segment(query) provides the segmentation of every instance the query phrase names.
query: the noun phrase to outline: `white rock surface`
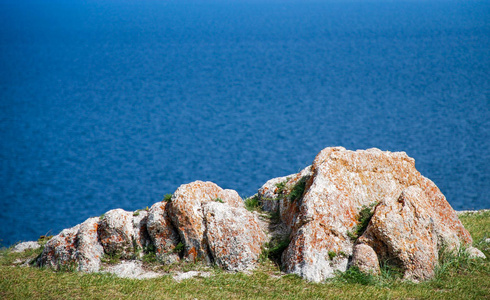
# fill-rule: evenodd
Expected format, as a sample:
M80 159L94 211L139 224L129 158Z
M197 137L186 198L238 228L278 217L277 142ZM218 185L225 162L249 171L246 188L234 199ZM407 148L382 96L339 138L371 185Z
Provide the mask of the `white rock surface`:
M41 246L38 242L32 241L26 241L28 242L23 242L16 245L12 248L11 252L18 253L23 252L30 249L37 249L41 247Z
M131 260L133 261L124 261L116 265L108 267L103 272L111 273L121 278L140 279L147 279L160 277L166 275L163 273L159 273L145 270L142 265L141 261L137 261Z
M173 276L173 279L179 282L184 280L189 279L196 277L210 277L211 275L212 274L208 272L192 271L188 271L190 272L179 273Z
M466 251L471 258L480 258L485 259L486 257L484 253L478 249L474 247L469 247Z
M243 208L238 208L232 207L225 203L213 202L209 202L204 205L204 217L206 225L205 237L208 244L210 253L217 265L227 270L240 271L253 268L258 260L266 237L259 225L256 219L255 215Z

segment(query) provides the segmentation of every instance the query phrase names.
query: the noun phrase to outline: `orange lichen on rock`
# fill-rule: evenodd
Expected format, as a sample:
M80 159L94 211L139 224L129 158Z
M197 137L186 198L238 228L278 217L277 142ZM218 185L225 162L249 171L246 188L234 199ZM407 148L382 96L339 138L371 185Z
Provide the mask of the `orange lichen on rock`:
M199 260L215 264L227 270L243 270L253 268L259 257L265 242L287 237L291 240L281 257L284 270L314 281L321 281L334 275L335 271L346 271L350 261L362 271L379 275L381 261L391 260L403 270L405 279L417 281L433 277L440 249L456 250L464 245L471 256L484 257L482 252L471 246L472 239L443 195L434 183L420 174L415 168L415 161L403 152L392 152L375 149L349 151L341 147L323 149L316 157L312 165L296 174L267 181L259 190L257 196L263 210L279 217L269 224L245 209L243 201L236 191L223 189L211 182L196 181L179 187L168 202L155 203L148 211L127 212L121 209L111 210L101 218L92 218L77 226L64 230L47 243L37 264L54 267L76 265L78 270L88 272L98 271L102 254L116 254L128 259L152 248L162 263L173 263L182 258L192 261Z
M391 203L399 199L402 192L413 186L420 190L417 197L427 199L420 202L421 207L416 209L417 212L423 210L428 218L438 224L448 224L444 226L434 226L436 234L435 245L427 224L416 218L397 231L391 233L390 237L408 235L412 241L416 240L427 246L423 249L413 243L400 245L395 249L378 240L372 241L370 245L379 256L388 255L394 256L404 262L407 278L422 279L432 276L437 257L422 261L423 255L418 252L429 253L437 253L442 241L452 247L459 247L460 241L471 244L471 238L442 194L432 182L420 174L415 168L415 161L403 152L386 152L376 149L349 151L341 147L323 149L315 159L311 168L312 174L304 194L298 205L299 213L291 229L291 244L285 252L282 259L286 270L314 281L321 281L334 275L336 269L346 270L348 257L344 257L342 262L328 260L329 251L340 251L348 255L353 255L354 241L350 238L357 229L359 212L366 207L372 207L384 201ZM406 221L403 216L393 210L392 218L400 218L398 225ZM373 217L370 227L383 226L375 223L377 219ZM420 230L415 232L411 226L419 226ZM296 241L302 241L299 249ZM288 217L280 215L283 219ZM424 265L425 270L420 269Z
M265 241L266 237L259 225L255 216L244 208L239 208L231 207L225 203L211 202L204 205L204 216L206 224L206 239L213 259L216 264L224 269L237 271L251 268L257 262L262 251L261 247Z

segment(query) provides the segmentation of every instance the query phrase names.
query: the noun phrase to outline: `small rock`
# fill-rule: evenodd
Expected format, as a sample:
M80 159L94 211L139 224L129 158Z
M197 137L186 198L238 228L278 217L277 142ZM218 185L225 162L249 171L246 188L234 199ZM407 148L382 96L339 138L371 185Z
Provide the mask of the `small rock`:
M123 258L131 259L139 247L141 250L141 239L140 228L135 228L136 226L133 222L133 218L139 219L139 216L133 216L133 212L125 211L121 209L116 209L106 212L104 216L100 221L100 224L98 230L98 235L101 243L104 249L104 252L111 255L119 255ZM139 222L136 222L139 227Z
M47 266L56 269L69 268L73 268L80 271L89 272L97 272L100 267L100 259L103 254L103 249L101 244L99 243L97 235L98 221L98 217L87 219L85 222L69 229L65 229L59 234L54 237L47 242L37 263L41 266Z
M479 258L486 259L486 257L484 253L478 249L474 247L470 247L466 249L466 251L471 258Z
M147 279L160 277L166 274L163 274L145 270L142 266L142 261L124 261L119 264L106 268L103 272L111 273L121 278L140 279Z
M212 274L208 272L190 271L189 272L181 273L179 273L173 276L173 279L178 282L195 277L199 276L200 277L210 277L211 275Z
M37 249L41 247L41 245L37 242L33 241L29 241L27 242L23 242L16 245L10 252L17 253L23 252L30 249Z
M85 272L95 272L99 271L100 267L101 259L104 253L103 248L101 244L98 239L97 233L98 229L99 217L95 217L93 218L88 218L85 222L81 224L77 234L77 248L76 255L77 261L79 265L79 270Z
M360 271L366 273L370 273L374 275L380 275L380 268L378 258L375 251L370 246L363 244L359 244L354 247L353 251L352 266L358 267Z
M76 243L77 234L80 228L80 224L71 228L62 230L59 234L50 239L46 244L40 257L37 263L40 266L46 266L58 270L64 268L69 268L76 267L77 264Z

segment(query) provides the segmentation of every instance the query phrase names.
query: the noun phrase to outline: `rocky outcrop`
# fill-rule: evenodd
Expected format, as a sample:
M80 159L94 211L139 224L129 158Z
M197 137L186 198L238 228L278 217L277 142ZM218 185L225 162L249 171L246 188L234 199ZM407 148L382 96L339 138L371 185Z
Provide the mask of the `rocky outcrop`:
M253 268L264 248L285 249L281 256L276 251L274 260L280 261L284 270L312 281L322 281L334 275L335 271L344 271L352 265L366 273L379 274L381 265L390 262L402 270L405 279L416 281L425 280L433 276L441 251L456 251L462 247L473 257L484 257L482 252L471 246L472 239L443 195L433 182L423 176L416 170L414 160L402 152L384 152L377 149L350 151L340 147L322 149L310 166L296 174L269 180L258 191L257 198L263 210L269 213L272 223L268 224L246 209L243 201L236 191L223 189L212 182L196 181L179 187L168 201L155 203L150 209L133 212L117 209L109 211L102 218L92 218L79 225L65 230L48 241L38 261L39 265L60 269L72 267L85 272L100 271L102 255L117 256L124 259L137 259L153 250L161 263L170 264L182 260L212 263L226 270L240 271Z
M398 201L405 190L404 199L417 188L418 194L412 196L421 200L409 202L415 204L411 214L402 214L394 208L391 215L378 223L373 223L379 218L373 217L369 232L378 230L388 234L382 242L368 242L368 233L360 239L358 243L369 245L381 260L387 257L399 260L404 269L406 278L430 278L437 260L435 254L444 244L454 248L464 244L471 244L471 238L438 188L415 169L415 162L403 152L384 152L377 149L350 151L340 147L325 149L318 154L314 161L301 198L284 196L279 204L288 199L297 207L279 211L282 219L291 226L291 242L281 258L286 272L297 274L312 281L320 281L333 276L336 270L345 271L353 251L357 235L361 234L359 217L362 211L368 209L377 216L383 215L382 207ZM376 264L371 251L366 248L359 248L358 254L354 258L354 262L361 268ZM407 224L401 237L393 238L397 234L391 226L402 224ZM407 242L411 239L420 239L420 245L415 244L412 248L404 247L403 242ZM424 253L431 253L431 258L426 260L422 259ZM290 211L299 211L291 221ZM378 269L374 265L370 270L376 273ZM394 239L393 244L387 242L390 237ZM446 225L434 227L433 223ZM418 203L424 203L423 207L418 208ZM431 232L437 237L432 239ZM421 270L422 264L426 270ZM421 212L425 207L427 211Z
M126 259L139 259L146 253L154 251L159 261L164 264L179 262L181 254L186 260L202 260L209 263L214 262L225 269L237 271L253 268L259 257L266 235L259 226L255 215L245 209L243 201L236 191L223 189L213 183L197 181L179 187L169 202L160 202L153 205L148 211L142 210L130 212L119 209L110 210L100 218L92 218L77 226L64 230L47 243L38 261L38 265L52 267L57 269L72 268L86 272L97 272L101 265L101 258L105 255Z

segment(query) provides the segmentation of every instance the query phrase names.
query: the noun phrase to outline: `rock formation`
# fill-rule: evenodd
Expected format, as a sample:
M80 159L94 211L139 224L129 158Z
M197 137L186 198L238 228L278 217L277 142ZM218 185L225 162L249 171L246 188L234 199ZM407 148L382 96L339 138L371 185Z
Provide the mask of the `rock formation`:
M245 209L243 201L235 191L223 189L211 182L196 181L179 187L169 202L157 202L147 211L128 212L121 209L111 210L99 218L91 218L83 223L62 232L48 241L38 261L38 265L52 267L56 269L75 268L80 271L91 272L99 272L102 255L115 256L124 259L136 259L152 249L161 263L168 264L180 261L179 245L183 246L182 258L188 261L202 260L209 263L214 262L219 266L228 270L239 271L253 268L261 253L266 237L259 225L256 215Z
M269 181L259 191L259 196L265 209L276 210L291 232L290 236L291 242L282 256L283 268L289 273L297 274L309 280L320 281L333 276L336 270L345 271L349 264L349 259L362 270L379 273L379 261L395 260L403 270L405 278L416 280L430 278L437 263L437 253L442 249L456 249L463 245L471 245L472 239L459 220L456 214L434 183L420 174L415 168L415 162L403 152L385 152L375 149L348 151L341 147L325 149L318 154L311 167L311 172L306 169L295 175ZM360 216L367 211L367 215L374 214L365 233L361 232L364 228ZM300 184L304 183L304 189Z
M337 147L322 150L311 165L297 174L269 180L258 191L257 198L263 210L277 217L282 232L290 241L281 258L282 266L287 273L293 273L313 281L321 281L333 276L335 271L344 271L353 265L363 272L379 274L381 265L388 262L395 264L401 269L406 279L417 281L431 278L438 263L440 251L453 251L465 247L471 256L485 257L478 249L471 247L472 239L443 195L432 181L422 176L415 168L415 162L403 152L384 152L377 149L350 151ZM154 251L160 263L169 264L180 260L212 263L227 270L241 271L253 268L266 244L278 236L265 230L264 220L259 220L256 214L245 209L244 203L236 191L223 189L211 182L196 181L179 187L168 202L157 202L148 210L129 212L119 209L109 211L102 218L91 218L79 225L65 230L48 241L38 261L38 265L61 269L69 266L85 272L99 271L102 255L116 255L125 259L138 259L145 253Z

